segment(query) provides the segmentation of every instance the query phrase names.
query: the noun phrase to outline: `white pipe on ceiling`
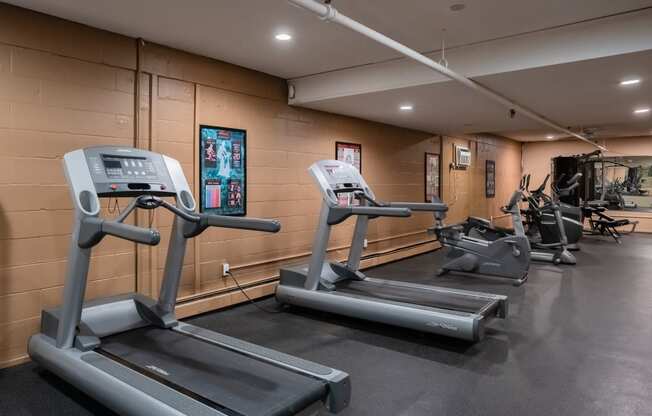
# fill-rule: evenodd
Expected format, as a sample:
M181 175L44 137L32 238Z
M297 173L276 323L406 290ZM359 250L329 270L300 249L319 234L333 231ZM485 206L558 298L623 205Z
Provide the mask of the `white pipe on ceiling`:
M547 118L513 101L475 81L457 73L410 48L350 18L340 13L331 4L323 4L314 0L287 0L292 4L300 7L316 14L323 20L337 23L374 40L398 52L471 89L476 91L510 109L555 130L583 141L603 151L608 149L593 142L585 136L570 130Z

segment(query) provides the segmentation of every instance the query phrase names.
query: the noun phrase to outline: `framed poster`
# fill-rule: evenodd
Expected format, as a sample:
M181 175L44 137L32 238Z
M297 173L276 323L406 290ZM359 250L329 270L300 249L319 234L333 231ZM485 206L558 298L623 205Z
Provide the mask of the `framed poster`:
M361 174L361 145L352 143L340 142L336 142L336 160L343 161L352 165L356 167Z
M425 153L425 202L432 202L433 196L440 198L440 155L433 153Z
M246 215L246 130L201 125L199 130L200 172L200 211L215 214L241 216Z
M486 176L485 174L486 182L486 197L491 198L495 197L496 175L496 170L495 161L491 160L486 160Z

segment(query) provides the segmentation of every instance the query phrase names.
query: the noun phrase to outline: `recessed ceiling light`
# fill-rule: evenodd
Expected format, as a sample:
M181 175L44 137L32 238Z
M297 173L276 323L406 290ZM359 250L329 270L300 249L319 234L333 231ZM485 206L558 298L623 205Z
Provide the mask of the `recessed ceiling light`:
M620 82L620 85L622 86L626 86L638 84L642 81L639 79L628 79L630 80L625 80Z
M634 114L643 114L648 113L650 112L650 108L642 108L634 110Z
M412 111L414 107L412 106L414 105L406 104L404 105L402 105L398 108L402 111Z
M463 10L466 8L466 5L462 3L457 3L452 5L451 4L450 9L451 11L456 12Z
M280 33L276 35L275 34L275 39L281 41L288 41L292 39L292 37L290 34L284 33Z

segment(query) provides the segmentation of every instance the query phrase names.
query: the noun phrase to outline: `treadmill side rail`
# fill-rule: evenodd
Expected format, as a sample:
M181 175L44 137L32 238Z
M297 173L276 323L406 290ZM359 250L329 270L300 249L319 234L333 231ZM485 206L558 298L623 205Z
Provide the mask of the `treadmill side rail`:
M351 391L348 373L293 356L225 335L186 323L181 322L173 330L223 347L297 373L321 380L328 384L328 395L323 402L329 411L336 413L347 407L350 401Z
M30 338L28 349L30 354L39 364L118 413L124 415L134 415L181 416L190 414L200 416L229 416L218 410L210 407L95 352L82 352L74 348L64 349L57 348L53 339L41 334L36 334Z
M493 318L505 318L507 314L507 296L497 295L471 291L445 288L372 278L367 278L358 284L390 285L397 290L403 289L407 292L431 293L434 295L466 298L484 304L475 313L427 306L350 293L344 293L337 290L306 290L302 283L306 278L305 273L307 269L304 265L281 270L281 282L276 289L276 296L279 302L310 308L366 320L404 327L416 330L472 341L479 341L484 337L484 325ZM326 269L329 263L324 263Z
M427 285L397 281L390 281L367 277L367 281L378 283L391 283L391 285L398 287L404 287L414 289L419 289L426 292L435 292L443 294L455 295L484 301L488 303L495 303L497 307L496 313L496 317L504 319L507 318L508 312L508 297L504 295L460 289Z
M438 311L408 304L401 305L397 302L384 301L368 297L345 294L334 291L330 292L321 290L311 291L299 288L279 285L276 295L280 302L366 320L388 324L430 333L472 341L481 340L484 334L484 324L482 316L471 314L450 314L443 310Z

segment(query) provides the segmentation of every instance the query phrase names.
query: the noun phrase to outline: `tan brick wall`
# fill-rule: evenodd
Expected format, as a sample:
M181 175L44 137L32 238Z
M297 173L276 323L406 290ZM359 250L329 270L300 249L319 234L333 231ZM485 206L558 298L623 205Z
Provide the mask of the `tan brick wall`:
M134 71L127 68L134 65L133 41L125 38L0 4L0 365L9 364L24 356L27 338L38 328L40 309L60 304L72 219L71 206L63 174L61 158L64 153L80 147L109 143L125 145L133 145ZM135 288L135 260L133 244L109 238L93 254L87 298L131 291Z
M521 144L511 140L500 138L480 136L476 137L444 137L443 143L442 174L442 192L444 201L449 204L450 210L446 221L450 223L463 221L470 215L486 218L501 218L503 214L500 208L506 204L514 191L518 188L522 174L521 169ZM472 158L471 166L465 170L449 169L454 159L454 145L462 145L467 147L471 150ZM496 197L487 199L485 188L486 160L492 160L496 162Z
M200 292L233 287L233 282L221 278L221 263L226 262L237 267L243 264L259 263L271 258L284 258L310 252L322 199L306 169L315 161L334 157L336 140L362 143L363 172L379 197L391 200L412 200L421 201L423 193L423 152L439 149L439 139L430 139L429 135L303 109L290 108L282 101L233 92L202 85L198 88L197 122L203 124L242 128L248 130L248 215L280 219L284 229L276 235L264 235L234 230L210 230L199 239L199 252ZM369 239L422 231L433 221L428 215L416 215L411 220L375 220L370 226ZM350 243L353 220L334 228L331 238L331 246L345 246ZM257 273L252 274L245 270L237 270L243 282L249 283L259 278ZM261 270L263 276L276 275L279 263L269 271ZM424 232L412 240L427 238ZM376 250L381 246L376 243L369 250Z
M72 218L71 206L60 160L65 152L86 146L110 144L150 148L178 159L196 191L198 149L196 139L199 123L247 129L248 215L281 219L284 230L274 236L235 230L210 230L188 246L182 278L180 316L188 316L243 301L232 282L219 276L222 262L228 261L243 284L263 283L248 290L253 297L270 294L280 266L305 260L310 249L321 200L305 169L316 160L334 157L336 140L363 144L363 173L381 199L422 201L424 184L424 152L440 152L440 139L429 134L287 106L285 81L255 71L147 43L141 50L139 133L135 134L137 59L135 40L24 10L0 3L0 367L24 360L27 338L38 330L40 309L60 304ZM93 251L87 298L137 291L156 294L164 265L172 218L168 213L157 213L153 225L162 232L162 242L157 248L141 247L109 237ZM390 250L430 240L423 230L433 222L430 215L419 214L408 220L374 220L369 228L370 252ZM354 221L337 226L331 237L331 257L345 257ZM430 243L387 256L392 260L434 247ZM453 207L452 216L464 217L469 211L468 202ZM148 224L147 213L139 213L137 222ZM468 190L473 189L476 176L469 176ZM197 300L195 296L214 292L214 296ZM504 150L500 143L494 147L497 154Z

